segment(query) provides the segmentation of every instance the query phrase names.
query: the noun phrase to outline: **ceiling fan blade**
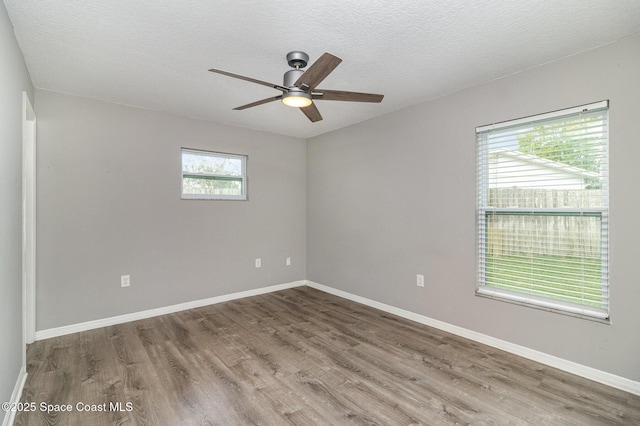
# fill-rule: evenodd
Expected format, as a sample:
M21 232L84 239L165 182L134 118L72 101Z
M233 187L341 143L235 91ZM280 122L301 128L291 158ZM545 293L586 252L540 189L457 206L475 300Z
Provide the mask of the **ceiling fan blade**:
M217 69L209 69L209 71L220 74L239 79L243 80L262 85L286 92L288 89L280 85L259 80L244 76L226 71Z
M283 95L278 95L278 96L266 98L252 103L241 106L232 109L235 110L242 110L253 107L268 103L274 101L282 99Z
M365 102L380 103L385 95L377 94L365 93L345 91L316 89L312 95L314 100L327 100L340 101Z
M319 111L314 103L311 103L309 106L305 107L299 108L311 122L316 122L322 120L322 117Z
M341 63L341 59L329 53L324 53L315 63L310 66L294 84L298 87L304 84L308 86L310 91L313 89L322 81Z

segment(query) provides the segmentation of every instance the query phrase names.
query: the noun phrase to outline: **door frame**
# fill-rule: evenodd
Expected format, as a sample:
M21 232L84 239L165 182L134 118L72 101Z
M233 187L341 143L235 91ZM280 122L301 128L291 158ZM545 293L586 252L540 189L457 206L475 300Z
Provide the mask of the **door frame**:
M23 340L24 344L23 365L26 366L26 345L35 341L36 291L36 116L31 102L26 92L23 92L22 113L22 266L23 310Z

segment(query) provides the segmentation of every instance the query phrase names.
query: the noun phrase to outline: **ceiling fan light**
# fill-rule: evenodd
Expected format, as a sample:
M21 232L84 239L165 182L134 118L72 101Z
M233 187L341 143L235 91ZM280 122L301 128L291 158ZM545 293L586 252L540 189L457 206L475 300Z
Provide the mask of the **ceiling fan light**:
M286 105L292 107L296 107L301 108L309 106L312 102L312 98L310 94L302 91L296 91L294 92L290 92L283 95L282 102Z

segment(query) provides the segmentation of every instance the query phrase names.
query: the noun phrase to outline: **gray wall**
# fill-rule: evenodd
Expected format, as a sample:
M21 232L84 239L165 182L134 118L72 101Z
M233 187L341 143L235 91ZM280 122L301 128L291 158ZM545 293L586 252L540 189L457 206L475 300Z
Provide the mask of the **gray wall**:
M307 279L384 303L638 381L640 377L640 265L637 246L640 239L638 185L640 181L638 123L640 115L640 37L636 36L610 45L344 129L308 141ZM611 326L475 296L475 127L482 125L588 103L610 98L611 230ZM426 288L416 288L416 274L425 274Z
M22 339L22 206L22 92L26 91L33 100L33 89L24 60L13 33L13 28L8 18L4 4L0 4L0 173L0 337L0 401L8 401L15 385L22 362L23 347Z
M306 142L302 139L280 136L44 91L37 90L35 106L38 115L37 242L37 331L299 280L306 278ZM180 146L248 155L249 201L180 200ZM131 288L120 288L120 275L131 274ZM262 268L255 269L254 258L262 258ZM285 266L286 256L292 257L292 266Z

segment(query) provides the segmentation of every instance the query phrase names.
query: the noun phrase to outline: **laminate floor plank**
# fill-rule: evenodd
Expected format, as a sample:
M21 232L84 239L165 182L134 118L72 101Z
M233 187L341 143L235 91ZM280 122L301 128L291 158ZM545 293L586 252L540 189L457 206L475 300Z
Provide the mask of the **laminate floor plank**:
M483 413L488 413L492 416L500 416L511 424L516 424L518 419L509 414L527 407L510 398L505 400L503 395L492 390L492 388L477 378L467 374L456 368L437 368L429 367L429 380L425 380L424 375L425 365L420 360L399 358L395 361L376 347L368 347L364 346L347 354L356 362L360 360L367 363L360 367L366 371L375 370L383 378L385 383L393 383L401 387L397 392L403 395L407 395L418 401L425 394L439 400L440 404L454 405L472 413L476 421L483 417ZM459 400L455 397L459 395L463 395Z
M36 402L37 411L16 413L15 425L384 425L442 425L463 424L486 425L640 425L640 397L519 357L518 356L307 287L301 287L36 342L28 346L28 375L21 402ZM40 410L40 404L72 404L72 411ZM76 407L78 403L106 409L82 411Z
M416 344L423 344L430 339L416 338L416 325L401 318L391 317L387 314L379 311L379 316L394 322L389 328L388 321L382 321L374 314L377 310L356 308L351 310L338 302L331 306L347 315L352 315L376 325L381 331L380 335L383 339L386 332L391 331L393 336L392 347L409 347L410 351L416 353L429 352L431 361L443 361L444 365L435 364L440 372L443 367L448 367L451 375L450 379L459 382L463 379L460 374L466 375L465 381L470 377L464 373L468 369L478 369L479 360L491 365L490 374L482 374L476 379L486 389L491 389L491 384L503 383L510 382L510 396L509 401L513 402L518 399L515 390L522 388L521 404L527 404L532 407L536 401L542 408L538 410L540 416L546 417L547 407L555 401L556 397L541 398L538 391L532 394L531 389L540 383L540 372L553 369L540 365L528 360L472 342L462 339L444 336L436 340L440 343L425 350L416 346ZM574 400L571 406L566 400L562 405L558 403L556 409L574 410L580 405L578 400ZM608 425L612 416L600 416L594 412L591 420L597 419ZM579 414L573 415L576 424L587 424L588 419L581 419ZM517 381L510 378L517 369ZM584 388L581 386L571 386L574 391ZM548 421L553 422L553 416L549 416ZM504 372L496 377L495 372ZM613 421L623 421L622 417ZM456 357L457 354L463 354L463 357ZM596 401L605 401L602 397ZM435 363L429 362L431 368ZM485 397L490 393L484 392ZM440 351L443 355L437 356ZM509 358L507 362L502 359ZM470 383L477 381L472 379Z
M481 400L476 398L477 392L474 385L469 385L456 376L456 381L451 380L448 374L443 380L422 380L422 366L415 368L403 358L392 356L371 345L363 344L350 351L343 351L334 353L333 363L354 374L353 381L364 383L383 392L393 400L398 400L410 405L416 405L417 401L430 401L429 411L445 414L449 417L455 416L457 420L467 424L471 418L478 423L488 419L486 412L493 412L493 416L499 415L504 421L509 420L510 415L502 410L494 410L491 401L485 391ZM330 346L327 351L332 352ZM430 375L430 379L435 376Z
M468 344L466 341L455 338L453 339L447 339L455 345L445 345L439 346L449 353L449 358L446 362L447 365L459 367L462 360L456 360L451 354L463 353L472 355L488 364L493 368L492 372L501 372L504 374L497 379L501 382L511 382L510 387L513 396L513 390L521 386L523 379L527 382L527 386L524 385L522 398L523 402L532 403L531 388L540 382L540 373L553 371L553 369L532 362L509 354L505 357L511 358L506 362L500 360L505 356L493 356L497 354L489 348L490 352L486 353L487 349L475 343ZM623 416L616 418L611 418L611 415L600 416L594 412L591 416L591 422L595 419L603 424L614 424L621 423L631 420L635 422L639 422L638 418L628 419ZM573 406L566 403L563 405L558 404L558 409L573 410L577 409L580 405L580 399L574 399ZM491 385L491 377L496 378L494 374L481 376L482 382L486 384L488 389ZM393 335L396 339L402 333L402 327L398 327L398 324L393 324ZM587 424L589 419L579 420L580 415L575 413L573 424ZM537 397L538 401L544 407L548 406L555 398L553 396L542 401ZM577 382L570 387L574 392L579 391L585 387ZM601 402L606 405L606 401L607 397L603 396L591 401ZM415 335L407 336L409 342L422 341L422 339L416 339ZM508 377L513 376L514 370L518 370L517 382ZM478 361L466 368L478 369ZM359 310L351 310L350 314L361 313ZM609 390L605 393L610 396L613 392ZM550 416L548 421L552 422L554 416ZM465 350L461 352L460 349L461 343ZM413 349L421 352L418 348ZM334 307L339 307L337 303ZM384 328L384 324L381 324L382 328ZM435 348L431 348L432 353ZM485 351L484 356L481 351ZM620 404L620 400L615 404ZM441 340L444 344L445 339Z

